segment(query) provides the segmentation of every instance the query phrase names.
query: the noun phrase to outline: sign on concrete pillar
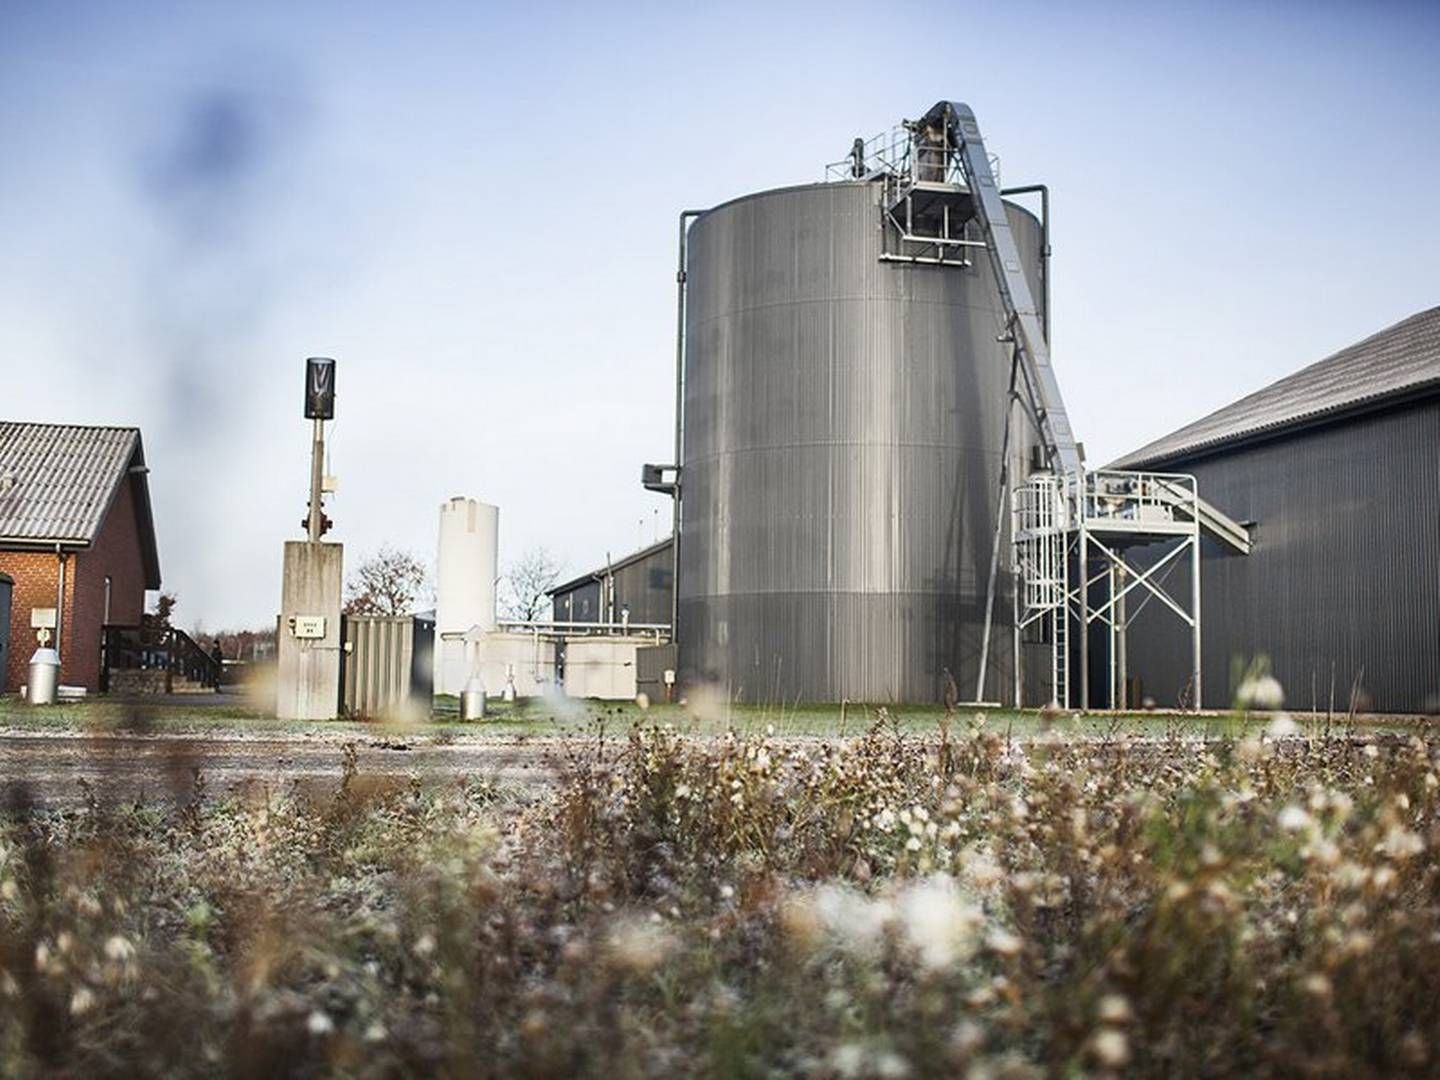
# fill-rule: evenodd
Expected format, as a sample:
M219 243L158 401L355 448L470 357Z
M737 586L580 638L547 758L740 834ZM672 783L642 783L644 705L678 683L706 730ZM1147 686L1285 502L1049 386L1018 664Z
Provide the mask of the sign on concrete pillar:
M282 599L277 648L277 718L299 720L332 720L339 715L342 638L340 625L343 572L343 544L300 541L285 542Z

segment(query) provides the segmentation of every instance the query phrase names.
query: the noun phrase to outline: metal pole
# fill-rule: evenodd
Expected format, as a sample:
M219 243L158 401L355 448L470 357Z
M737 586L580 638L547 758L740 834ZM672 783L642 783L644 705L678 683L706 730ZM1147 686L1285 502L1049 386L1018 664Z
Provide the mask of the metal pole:
M675 394L675 489L672 499L672 603L670 641L678 645L680 570L680 535L682 515L682 499L685 351L686 341L687 267L688 260L687 243L689 221L703 212L696 210L683 210L679 218L677 277L676 387Z
M309 512L308 523L308 541L312 543L320 543L323 512L321 503L322 495L324 460L324 443L323 420L317 417L313 422L312 455Z
M997 580L1002 533L1004 529L1005 513L1009 488L1009 447L1015 403L1015 388L1018 365L1018 358L1013 351L1007 402L1007 413L1002 437L999 496L989 569L984 617L982 629L982 645L974 701L979 702L984 700L984 689L987 670L994 602Z
M1013 696L1014 708L1018 709L1022 708L1022 643L1020 621L1020 591L1021 585L1018 564L1012 574L1012 637L1013 659ZM1012 565L1019 562L1012 559Z
M1080 602L1080 619L1079 623L1080 643L1080 694L1079 707L1082 712L1088 710L1090 703L1089 672L1089 636L1088 632L1089 618L1088 589L1088 534L1083 523L1084 505L1083 486L1080 497L1082 519L1079 531L1078 556L1078 583Z
M1120 708L1130 708L1130 668L1129 647L1130 624L1125 612L1125 566L1115 567L1120 576L1120 596L1116 599L1113 617L1119 625L1119 634L1116 634L1116 648L1119 652L1120 688Z
M1117 663L1117 630L1115 618L1115 605L1117 593L1117 570L1112 560L1109 566L1107 575L1109 592L1108 603L1110 614L1107 620L1108 630L1108 704L1111 709L1118 708Z
M54 649L63 659L62 642L62 632L64 625L64 615L66 584L66 574L67 554L57 543L56 550L58 564L57 585L57 600L54 642ZM59 677L57 672L57 682Z
M1191 536L1192 554L1192 638L1193 660L1194 710L1198 713L1202 709L1201 596L1201 557L1199 528L1198 523Z

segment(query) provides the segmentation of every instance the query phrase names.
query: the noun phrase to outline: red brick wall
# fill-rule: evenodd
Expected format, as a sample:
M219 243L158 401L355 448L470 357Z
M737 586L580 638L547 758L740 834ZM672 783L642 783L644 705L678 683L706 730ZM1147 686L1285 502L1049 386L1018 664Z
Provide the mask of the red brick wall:
M63 681L88 687L92 692L99 689L101 629L104 622L105 576L112 578L109 623L123 625L138 625L144 608L145 591L143 558L141 552L138 525L130 483L125 482L114 502L94 542L72 559L69 572L73 588L74 605L67 632L68 654L62 657L62 673L67 673Z
M14 578L12 598L9 657L3 690L14 691L28 682L28 666L30 658L38 644L30 625L32 608L55 608L57 597L58 562L55 553L2 551L0 555L0 570ZM66 595L66 611L61 613L62 621L67 625L73 597ZM67 565L67 576L74 566L73 557Z
M99 690L100 633L104 612L104 580L107 575L112 579L110 614L111 623L138 624L144 605L144 572L134 503L128 482L123 485L91 548L70 554L66 563L65 610L61 613L62 658L61 683L86 687L93 692ZM28 682L28 663L37 643L30 625L32 608L55 607L59 560L53 552L0 551L0 569L15 580L12 598L10 657L0 690L12 693Z

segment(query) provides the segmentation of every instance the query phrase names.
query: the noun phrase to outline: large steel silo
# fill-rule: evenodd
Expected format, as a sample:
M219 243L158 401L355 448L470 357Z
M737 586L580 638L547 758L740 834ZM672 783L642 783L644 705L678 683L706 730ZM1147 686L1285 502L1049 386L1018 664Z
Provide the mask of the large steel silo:
M686 276L683 472L678 591L680 673L685 682L712 681L737 701L929 701L943 698L948 670L965 699L973 694L997 502L997 487L1010 372L1001 304L989 265L982 257L971 268L883 262L882 186L861 180L778 189L738 198L699 215L690 227ZM1034 292L1041 294L1041 225L1030 213L1011 205L1009 214ZM1008 583L1001 582L989 686L1008 686L1011 672ZM1011 444L1018 459L1029 442L1029 425L1016 421Z

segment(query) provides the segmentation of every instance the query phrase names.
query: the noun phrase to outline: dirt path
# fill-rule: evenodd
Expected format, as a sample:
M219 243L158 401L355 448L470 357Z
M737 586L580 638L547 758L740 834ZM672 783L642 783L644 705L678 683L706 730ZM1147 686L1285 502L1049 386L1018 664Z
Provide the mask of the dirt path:
M359 775L404 780L416 775L426 784L481 778L523 788L545 786L553 780L553 740L502 736L491 740L470 739L447 745L430 742L306 737L250 737L109 734L0 733L0 800L12 806L18 802L47 807L75 805L85 801L84 780L102 799L166 801L189 797L195 768L203 772L208 792L218 795L258 783L282 792L292 785L332 787L342 775L346 742L355 742Z

